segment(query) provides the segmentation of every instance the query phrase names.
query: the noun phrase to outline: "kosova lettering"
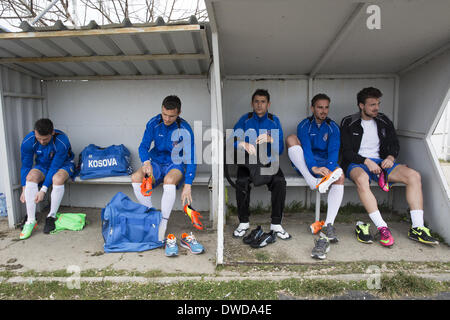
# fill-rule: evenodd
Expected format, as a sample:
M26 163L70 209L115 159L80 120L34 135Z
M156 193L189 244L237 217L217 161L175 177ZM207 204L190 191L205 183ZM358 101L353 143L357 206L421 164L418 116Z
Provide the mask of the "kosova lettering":
M106 167L117 166L118 164L116 159L114 158L109 158L111 159L95 160L88 160L88 167L91 168L97 168Z

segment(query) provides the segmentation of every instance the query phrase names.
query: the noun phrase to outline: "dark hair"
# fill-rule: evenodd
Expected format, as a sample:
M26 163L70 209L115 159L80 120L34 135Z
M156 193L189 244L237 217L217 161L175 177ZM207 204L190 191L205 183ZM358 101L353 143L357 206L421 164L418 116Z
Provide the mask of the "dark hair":
M253 93L252 98L252 100L251 100L253 103L254 98L256 95L260 96L264 96L266 97L268 102L270 102L270 95L268 91L264 89L258 89Z
M162 104L166 110L172 110L177 109L178 112L182 111L181 110L181 100L175 95L169 95L163 100Z
M314 106L317 101L320 100L328 100L328 102L331 102L331 100L327 95L323 93L318 93L320 94L316 94L312 99L311 102L311 106Z
M42 118L44 119L40 119L35 122L34 130L36 130L39 134L40 135L45 136L53 134L54 128L52 121L50 119Z
M380 90L376 88L372 87L368 87L363 89L357 94L357 99L358 107L360 103L365 104L367 98L378 98L382 97L382 94Z

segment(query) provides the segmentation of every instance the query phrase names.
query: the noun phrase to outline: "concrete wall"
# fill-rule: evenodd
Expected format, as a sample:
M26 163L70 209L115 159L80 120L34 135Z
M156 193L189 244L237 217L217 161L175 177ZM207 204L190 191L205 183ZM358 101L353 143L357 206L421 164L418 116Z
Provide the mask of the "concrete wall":
M445 183L443 173L437 161L436 154L431 151L432 145L430 138L450 96L450 51L447 52L401 76L400 85L399 129L411 132L411 134L406 133L401 140L402 149L399 157L422 174L422 179L424 198L425 221L430 225L432 229L442 235L448 244L450 240L450 215L449 186Z
M122 143L132 152L132 163L135 168L140 166L137 151L147 120L159 112L162 99L169 94L178 94L182 101L182 116L193 125L194 121L202 120L203 134L210 126L210 99L206 80L194 80L101 81L50 82L46 83L48 95L48 115L55 122L55 126L68 134L77 157L81 150L91 142L103 146ZM308 83L307 79L287 80L241 80L225 79L223 86L224 129L232 128L241 115L251 110L250 102L252 93L258 88L269 89L272 105L270 111L279 117L283 126L284 136L295 133L298 123L309 114ZM364 87L373 86L380 88L384 94L382 109L392 120L394 116L394 78L380 78L378 79L318 79L313 82L313 94L323 92L331 97L330 117L339 124L343 117L357 111L356 93ZM116 192L121 191L126 193L134 200L131 187L119 186L92 186L70 185L63 200L63 205L95 207L104 207ZM194 187L194 204L200 210L209 210L209 194L204 187ZM309 198L304 187L288 188L286 204L296 201L306 202ZM264 187L258 187L252 194L251 205L269 205L268 190ZM281 158L281 164L285 175L295 175L285 150ZM355 188L347 188L344 197L344 202L360 203ZM160 207L161 188L157 188L152 199L156 207ZM395 192L395 199L400 194L399 201L395 201L397 208L405 208L403 192ZM388 202L388 195L379 190L373 190L380 202ZM229 203L236 205L234 190L229 188ZM201 164L198 168L198 172L209 172L209 164ZM205 141L202 146L196 146L204 150L210 142ZM180 203L177 199L175 209L180 209ZM322 195L322 201L326 201L326 197Z
M55 122L55 127L67 133L78 162L78 157L83 148L91 143L104 147L114 144L124 144L130 151L134 170L140 166L140 160L138 154L138 147L141 141L147 121L160 112L162 101L167 95L174 94L178 95L182 102L182 110L181 117L190 123L194 131L194 121L200 121L204 134L211 124L210 108L210 96L208 91L207 80L199 80L188 79L184 80L96 81L69 81L47 82L48 100L48 115ZM104 207L118 190L126 193L135 200L131 186L107 186L103 185L93 186L70 185L61 204L66 205L93 207ZM209 192L205 192L206 187L194 188L194 206L200 210L209 210ZM156 207L160 206L161 188L157 188L153 194L153 202ZM198 165L197 172L210 172L209 165L205 163ZM209 142L205 142L203 146L197 144L196 148L205 148ZM175 209L181 209L180 202L176 201Z
M271 106L269 111L279 117L282 125L285 139L289 134L295 134L298 123L306 117L310 115L308 97L308 79L284 80L244 80L232 78L224 81L223 98L224 129L232 129L240 116L247 112L251 111L251 97L254 91L259 88L268 89L271 96ZM382 105L382 111L392 119L394 115L394 79L342 79L337 78L333 79L318 79L313 82L313 95L322 92L327 94L331 99L329 116L339 124L344 116L357 112L356 95L362 88L370 86L378 87L383 92ZM254 188L251 198L251 205L255 206L259 203L267 206L271 201L266 186ZM287 191L286 206L296 200L305 203L308 199L304 187L290 187ZM281 167L285 175L297 175L291 165L286 149L281 156ZM359 199L355 188L346 188L344 196L343 204L348 202L359 203ZM373 189L380 202L388 202L387 194L377 189ZM229 188L229 203L236 205L234 189ZM321 200L326 202L326 196L322 195Z

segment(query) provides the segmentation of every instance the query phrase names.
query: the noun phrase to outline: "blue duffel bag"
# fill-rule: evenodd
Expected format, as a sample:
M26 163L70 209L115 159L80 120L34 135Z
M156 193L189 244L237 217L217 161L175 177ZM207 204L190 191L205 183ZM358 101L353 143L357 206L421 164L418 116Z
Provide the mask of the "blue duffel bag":
M84 148L80 155L79 162L79 174L81 180L100 178L106 177L117 176L131 175L133 171L130 162L130 152L123 144L119 145L114 145L104 148L98 146L94 144L91 144Z
M102 223L102 233L104 240L104 250L106 253L113 252L139 252L162 247L164 242L158 240L158 231L162 213L154 208L150 208L134 202L122 192L118 192L106 206L102 211L101 215Z

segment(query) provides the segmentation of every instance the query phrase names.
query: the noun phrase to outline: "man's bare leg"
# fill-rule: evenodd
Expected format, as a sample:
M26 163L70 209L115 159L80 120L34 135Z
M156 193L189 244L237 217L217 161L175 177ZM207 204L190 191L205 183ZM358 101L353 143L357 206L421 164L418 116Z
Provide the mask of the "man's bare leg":
M377 228L388 226L382 218L377 205L377 201L375 197L370 189L370 180L368 174L361 168L354 168L350 173L350 178L353 180L357 187L357 191L360 199L362 203L369 215L369 216Z
M406 186L406 199L411 211L410 210L411 215L412 225L413 228L422 227L424 226L423 211L423 197L422 188L421 177L420 173L410 168L405 165L399 165L393 169L388 178L389 182L403 182Z

